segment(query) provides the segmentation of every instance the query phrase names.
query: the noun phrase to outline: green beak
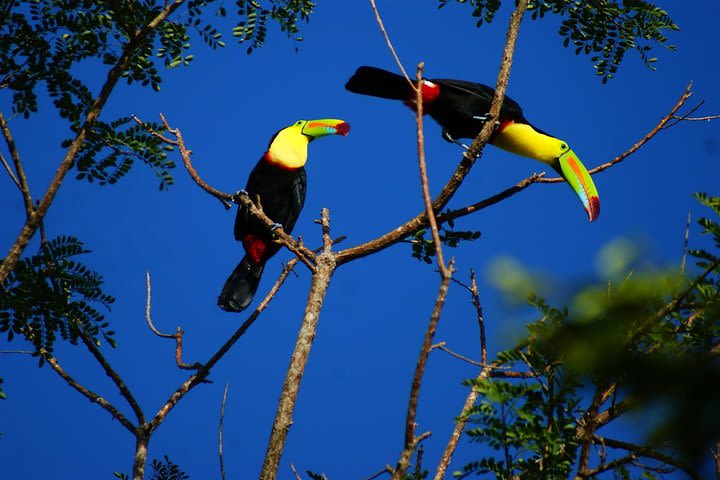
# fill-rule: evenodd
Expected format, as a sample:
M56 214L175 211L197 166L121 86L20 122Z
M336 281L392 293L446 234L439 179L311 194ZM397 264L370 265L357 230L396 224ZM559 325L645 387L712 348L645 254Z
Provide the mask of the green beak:
M349 133L350 127L348 123L339 119L318 119L316 120L308 120L302 128L302 133L312 138L317 138L328 135L337 134L345 136Z
M559 157L559 165L554 167L570 186L581 200L591 222L595 220L599 215L600 211L600 206L598 194L592 178L585 167L580 161L574 151L569 150Z

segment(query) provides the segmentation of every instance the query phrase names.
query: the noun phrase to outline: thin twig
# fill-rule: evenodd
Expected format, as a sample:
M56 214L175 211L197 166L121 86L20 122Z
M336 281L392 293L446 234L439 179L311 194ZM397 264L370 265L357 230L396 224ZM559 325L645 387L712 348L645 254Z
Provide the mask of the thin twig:
M392 480L397 480L401 479L407 468L413 452L419 441L419 437L415 436L416 417L422 380L434 337L447 294L455 261L451 259L447 269L448 273L442 277L435 303L425 334L422 347L420 351L412 381L408 403L405 425L404 446L392 476Z
M413 89L417 88L416 87L405 70L391 42L388 34L385 28L381 17L375 3L375 0L370 0L371 7L374 13L379 27L385 39L387 45L397 65L402 73L404 77Z
M226 387L225 387L221 406L220 413L218 431L218 447L219 463L221 478L223 480L225 480L225 473L223 455L223 424L224 414L227 396L229 387L229 383L226 383Z
M427 217L429 222L437 259L438 266L442 279L452 275L445 264L440 237L430 194L429 182L427 174L427 166L425 157L423 123L423 112L422 77L422 73L424 64L420 62L417 67L416 78L417 82L415 91L416 95L415 103L416 112L418 160L421 184L421 191Z
M301 476L299 474L293 464L290 464L290 467L294 475L296 480L302 480Z
M636 454L632 453L628 455L617 459L607 463L604 463L597 467L593 469L588 470L582 474L578 474L579 478L584 478L593 477L597 475L606 471L611 470L626 464L632 463L638 458Z
M599 410L601 406L604 393L608 387L602 384L598 384L595 390L591 404L583 416L583 428L584 436L581 440L581 450L579 458L578 470L576 480L582 478L587 477L590 470L589 466L590 454L590 450L593 443Z
M0 113L0 128L11 156L17 175L16 177L7 164L4 158L1 159L3 163L21 192L27 217L29 218L35 210L27 179L14 138L1 111Z
M153 333L160 337L165 338L174 338L177 336L173 334L166 334L161 332L157 330L153 323L151 319L151 284L149 271L146 271L146 285L147 289L146 302L146 321L149 327Z
M629 149L609 162L598 166L588 171L591 175L605 170L622 161L640 148L652 138L673 118L676 113L693 94L691 91L692 81L686 86L685 90L675 105L666 116L662 118L660 122L647 134L641 140L636 143ZM566 181L563 178L557 177L545 178L538 180L538 183L557 183Z
M680 269L680 274L684 276L687 255L688 247L689 232L690 228L691 220L691 214L689 211L688 213L686 225L683 243L682 255L682 259Z
M17 187L22 192L22 188L18 180L7 161L1 151L0 154L0 161L3 165L10 177L13 182Z
M385 473L389 473L392 474L393 470L393 469L390 465L386 465L384 469L380 471L365 478L364 480L373 480L385 474Z

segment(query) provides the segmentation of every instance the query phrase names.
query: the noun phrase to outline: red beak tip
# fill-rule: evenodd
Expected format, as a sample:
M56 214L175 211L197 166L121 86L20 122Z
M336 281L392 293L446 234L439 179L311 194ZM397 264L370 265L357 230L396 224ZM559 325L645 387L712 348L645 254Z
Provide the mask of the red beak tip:
M342 122L335 127L336 129L336 133L343 136L347 136L350 130L350 125L346 122Z
M600 213L600 204L598 196L594 196L589 198L588 207L586 210L589 218L589 221L592 222L598 218Z

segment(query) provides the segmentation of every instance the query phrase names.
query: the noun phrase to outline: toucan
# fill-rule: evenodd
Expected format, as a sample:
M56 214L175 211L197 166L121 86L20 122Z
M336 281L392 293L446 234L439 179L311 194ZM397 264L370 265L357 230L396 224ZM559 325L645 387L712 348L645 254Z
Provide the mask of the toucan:
M273 229L280 227L287 233L291 232L303 207L306 194L306 172L304 166L307 160L308 144L315 139L332 134L347 135L350 128L347 122L337 119L319 119L315 120L299 120L278 132L271 138L267 150L250 173L244 192L254 201L258 199L265 215L275 223L271 229L250 214L249 209L240 205L235 218L234 235L236 240L242 242L246 254L227 279L218 299L218 306L225 311L240 312L250 304L258 287L262 272L266 263L281 247L272 241Z
M566 142L554 137L534 126L526 119L519 104L506 95L497 119L491 119L489 113L495 89L483 84L453 79L422 79L422 92L423 112L428 114L443 128L442 135L446 140L468 147L457 140L463 138L475 139L486 121L496 120L498 125L490 140L491 144L513 153L538 160L549 165L567 181L582 202L590 221L596 220L600 211L599 198L593 181L587 170ZM410 84L403 76L375 67L361 66L347 82L344 88L355 93L402 101L411 108L415 110L416 94Z

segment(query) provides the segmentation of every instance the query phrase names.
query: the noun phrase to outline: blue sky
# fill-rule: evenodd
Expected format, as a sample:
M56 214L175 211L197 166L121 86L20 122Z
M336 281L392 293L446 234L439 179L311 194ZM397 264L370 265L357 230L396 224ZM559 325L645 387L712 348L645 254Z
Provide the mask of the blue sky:
M327 137L310 145L307 202L294 231L310 246L320 245L320 229L313 223L323 206L330 209L333 235L348 235L342 247L359 244L394 228L422 209L417 169L414 115L400 103L349 94L342 86L359 64L396 69L367 2L320 2L296 54L291 43L271 25L268 43L248 57L225 31L227 48L212 52L196 39L192 66L167 72L159 94L124 85L116 90L102 118L132 114L153 121L161 111L183 134L198 170L207 182L228 193L240 188L274 132L300 118L345 118L353 127L347 138ZM82 260L105 276L106 291L118 297L110 316L120 348L103 350L151 416L188 375L174 367L174 345L149 333L144 321L146 269L153 275L153 321L162 331L184 328L186 361L205 361L247 316L224 313L214 305L222 284L243 253L232 234L234 216L196 186L182 168L175 170L175 186L159 193L155 176L140 164L116 186L102 187L67 178L45 222L48 235L74 234L94 253ZM410 257L410 247L402 244L340 268L333 277L301 389L279 476L291 478L289 465L326 473L331 479L364 478L395 461L401 449L410 379L440 280L433 268ZM597 252L611 240L627 237L640 241L645 255L658 264L679 264L687 212L701 213L690 195L697 190L718 194L720 134L718 123L684 123L662 133L623 163L594 177L601 199L601 217L592 225L567 185L537 185L496 206L456 222L457 229L482 230L481 240L445 252L456 259L458 279L466 281L471 268L478 272L491 353L510 346L529 317L527 310L510 308L487 277L488 266L499 258L514 257L531 269L566 281L585 281L595 277ZM682 29L670 36L678 52L656 48L658 72L649 72L631 51L615 79L602 86L588 59L562 47L555 18L522 24L508 92L537 126L566 140L589 168L610 160L644 136L675 103L689 81L694 81L694 101L705 100L701 114L720 114L720 71L716 59L714 1L662 2ZM266 311L212 373L213 383L196 388L179 404L152 438L150 458L166 454L195 479L217 477L217 424L223 387L231 383L225 415L225 467L229 479L252 478L260 469L278 399L306 299L310 275L299 267ZM0 404L0 456L6 478L111 478L112 471L130 472L134 442L126 430L63 383L49 368L38 369L30 357L1 355L0 369L8 399ZM496 78L509 11L506 4L493 23L476 30L468 5L451 4L438 12L435 2L378 2L385 24L408 71L424 60L426 77L459 78L492 84ZM438 352L432 354L421 393L418 431L433 431L425 446L425 466L433 471L468 390L460 382L477 374L476 369ZM61 158L60 140L69 136L45 98L40 113L28 120L11 121L35 197L43 192ZM538 163L488 147L449 207L458 207L483 199L544 168ZM479 358L479 334L467 292L453 286L435 339L470 357ZM57 345L56 356L76 378L130 413L110 382L82 348ZM428 120L425 133L431 190L437 193L462 157L458 148L441 140L438 125ZM9 179L0 177L0 248L7 251L24 219L21 198ZM291 254L284 250L268 264L257 296L264 295ZM480 447L461 441L451 471L482 455ZM568 292L562 281L546 295L557 304ZM96 90L105 78L104 70L89 66ZM0 100L3 112L10 111L7 93ZM631 422L624 427L633 433L641 427Z

